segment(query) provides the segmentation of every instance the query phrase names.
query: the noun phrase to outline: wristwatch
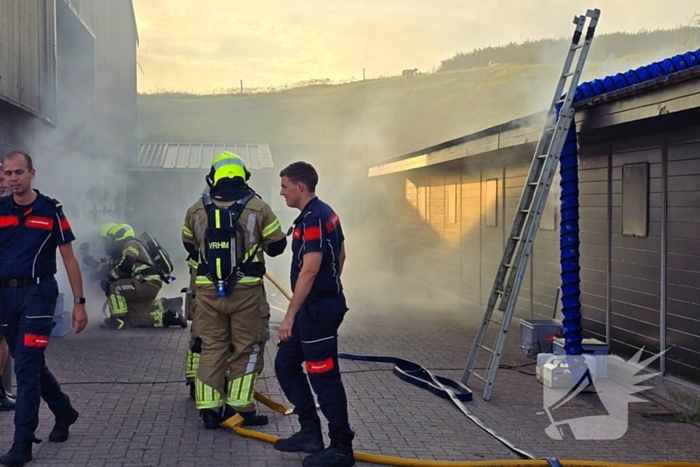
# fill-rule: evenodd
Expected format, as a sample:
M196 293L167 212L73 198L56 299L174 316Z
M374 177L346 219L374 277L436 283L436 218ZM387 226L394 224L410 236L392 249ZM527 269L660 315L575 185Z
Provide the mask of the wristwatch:
M75 298L74 301L75 304L84 304L86 303L86 299L83 297L77 297L79 298Z

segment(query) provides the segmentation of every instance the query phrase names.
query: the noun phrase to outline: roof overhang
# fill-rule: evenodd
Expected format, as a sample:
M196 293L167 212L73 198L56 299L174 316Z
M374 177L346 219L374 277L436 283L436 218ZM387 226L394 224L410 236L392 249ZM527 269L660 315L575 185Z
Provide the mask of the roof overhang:
M271 168L275 168L269 144L238 144L173 142L169 143L158 142L154 143L138 143L137 163L128 170L137 171L155 170L160 171L208 171L215 156L225 151L235 153L243 159L248 169L252 171Z
M575 118L579 133L585 133L600 129L700 107L700 66L689 69L648 82L577 102ZM400 156L385 160L380 164L369 168L368 177L375 177L412 170L496 151L538 141L543 129L546 112L538 113L483 130L479 132Z

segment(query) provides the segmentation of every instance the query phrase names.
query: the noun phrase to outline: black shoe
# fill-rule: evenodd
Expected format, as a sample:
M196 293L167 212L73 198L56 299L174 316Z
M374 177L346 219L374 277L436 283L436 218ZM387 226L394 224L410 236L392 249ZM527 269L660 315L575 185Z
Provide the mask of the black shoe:
M68 439L69 435L69 427L77 421L79 414L76 410L73 409L71 414L66 418L56 418L56 422L49 436L49 442L64 442Z
M185 328L187 327L187 323L186 319L175 312L169 310L163 314L163 327L168 327L174 325L181 326L179 327Z
M351 467L355 465L355 459L353 451L351 447L343 447L331 442L331 446L320 452L306 457L303 459L302 464L305 467Z
M209 409L205 409L200 411L200 415L203 421L205 429L211 430L219 428L222 421L220 410Z
M10 394L3 391L0 395L0 411L10 411L15 410L16 402L15 398Z
M276 450L286 452L303 452L311 454L317 453L323 451L324 447L324 443L322 434L320 430L302 428L302 430L287 438L281 438L275 442L273 446Z
M22 467L26 462L30 462L33 458L32 455L32 447L33 441L24 441L20 442L14 442L11 449L4 455L0 459L0 465L11 467Z
M224 421L232 417L238 413L242 416L243 420L242 426L266 426L269 422L267 415L258 415L254 409L252 412L238 412L230 406L227 405L224 414Z

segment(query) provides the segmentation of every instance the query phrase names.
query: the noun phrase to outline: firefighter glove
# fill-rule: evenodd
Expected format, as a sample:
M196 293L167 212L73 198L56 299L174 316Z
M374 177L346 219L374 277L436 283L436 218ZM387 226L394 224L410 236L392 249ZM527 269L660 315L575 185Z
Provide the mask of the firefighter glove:
M196 337L193 342L190 348L190 350L194 353L201 354L202 348L202 342L201 338L197 337Z

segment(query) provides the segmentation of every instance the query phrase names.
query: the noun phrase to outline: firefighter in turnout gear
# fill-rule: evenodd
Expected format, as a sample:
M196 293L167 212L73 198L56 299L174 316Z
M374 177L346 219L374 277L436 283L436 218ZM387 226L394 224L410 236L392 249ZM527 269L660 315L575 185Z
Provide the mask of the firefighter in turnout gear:
M194 258L190 255L187 259L190 273L190 283L188 288L181 290L186 293L185 306L186 319L192 322L190 329L190 344L186 353L185 366L185 373L186 383L190 389L190 398L195 399L195 379L201 353L201 341L196 332L196 328L194 324L194 318L196 311L196 283L198 260Z
M109 245L108 236L109 230L118 225L119 224L112 222L101 225L99 232L99 237L105 248L106 256L97 261L89 252L90 244L87 242L82 243L79 248L82 256L82 263L86 265L89 269L89 276L92 281L106 281L109 277L108 275L110 271L114 266L113 261L107 250Z
M186 322L177 312L169 308L170 300L156 298L162 286L162 278L143 244L135 238L133 228L127 224L118 224L108 230L106 238L107 251L114 258L118 258L116 265L108 272L108 279L102 282L103 289L108 298L110 315L101 327L104 329L117 330L127 327L166 327L172 325L187 326Z
M196 403L207 429L216 429L223 420L239 413L247 426L268 424L267 416L256 414L254 398L257 378L264 366L264 347L269 335L267 328L269 312L263 285L265 270L263 252L273 257L282 254L288 243L279 222L269 205L260 199L246 183L250 175L241 157L225 151L213 160L211 170L206 178L211 190L187 210L183 230L183 242L191 258L197 258L195 329L202 343L195 383Z

